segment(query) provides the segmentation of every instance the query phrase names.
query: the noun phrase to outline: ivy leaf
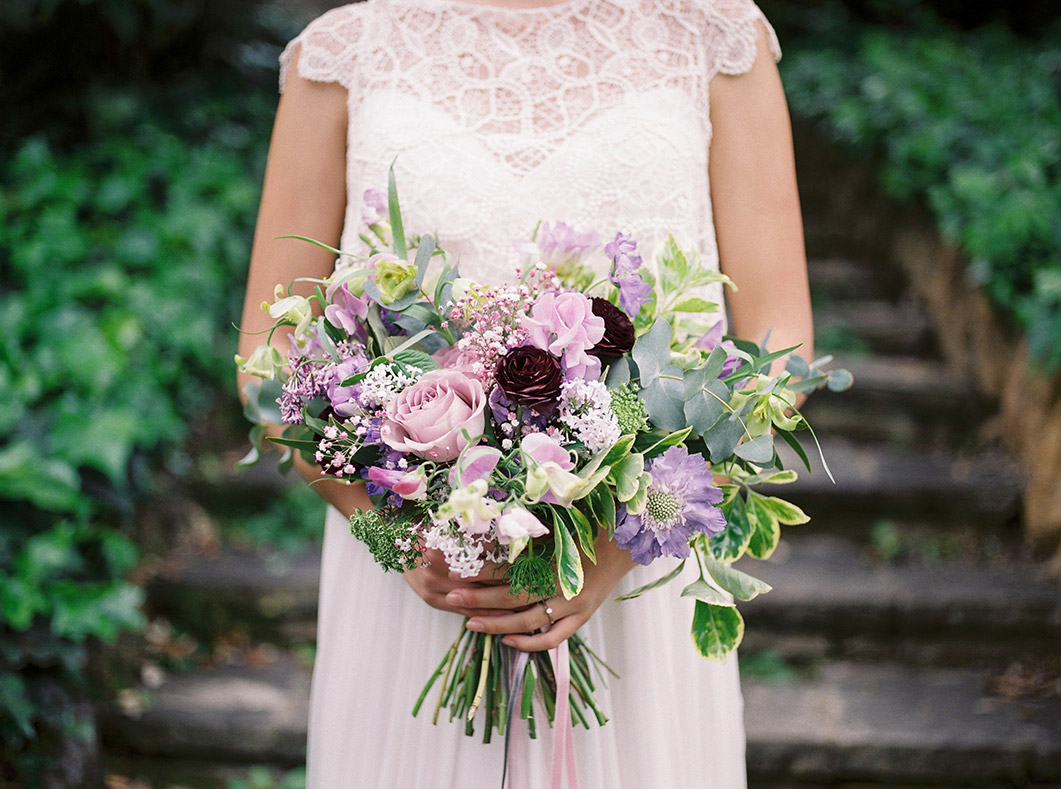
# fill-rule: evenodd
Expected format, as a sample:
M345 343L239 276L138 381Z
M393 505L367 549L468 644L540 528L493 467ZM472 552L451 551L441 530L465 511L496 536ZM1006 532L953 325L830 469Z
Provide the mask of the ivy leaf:
M681 593L681 597L691 597L697 600L716 606L732 607L736 604L731 600L721 591L710 584L702 577L684 587Z
M554 553L559 581L560 589L566 599L571 599L581 591L584 581L584 576L581 558L571 535L554 508L553 513Z
M728 505L724 504L722 508L727 522L726 529L712 536L708 543L712 553L719 561L726 562L735 561L743 555L747 549L754 529L746 510L746 501L737 494Z
M692 626L692 636L697 648L703 656L713 661L722 662L735 650L742 640L744 632L744 621L735 607L713 605L697 600L695 604Z
M699 554L704 567L712 579L724 590L734 596L737 600L744 601L752 600L760 594L768 592L772 589L768 584L754 577L732 567L728 564L718 561L707 547L699 544Z
M780 539L780 525L777 517L772 508L764 502L764 497L749 491L747 511L752 528L752 532L747 551L749 555L759 559L767 559L773 553Z
M780 523L787 525L798 525L807 523L811 519L800 508L793 504L777 497L759 497L759 505L769 509Z

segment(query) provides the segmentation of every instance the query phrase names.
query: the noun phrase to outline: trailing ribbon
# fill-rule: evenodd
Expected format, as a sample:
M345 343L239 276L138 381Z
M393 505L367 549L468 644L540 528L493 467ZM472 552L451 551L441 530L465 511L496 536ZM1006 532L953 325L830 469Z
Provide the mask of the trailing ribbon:
M563 789L565 765L568 779L568 789L578 789L577 769L575 759L573 737L573 729L570 710L570 669L567 639L550 652L556 676L557 683L552 764L552 789Z

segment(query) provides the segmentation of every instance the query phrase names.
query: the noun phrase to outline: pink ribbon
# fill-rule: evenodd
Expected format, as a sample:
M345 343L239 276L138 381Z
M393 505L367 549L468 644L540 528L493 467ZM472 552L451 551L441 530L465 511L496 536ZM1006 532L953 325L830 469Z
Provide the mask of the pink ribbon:
M569 789L578 789L578 783L573 740L573 729L570 710L570 669L567 640L565 639L550 653L557 681L552 763L552 789L563 789L565 766Z

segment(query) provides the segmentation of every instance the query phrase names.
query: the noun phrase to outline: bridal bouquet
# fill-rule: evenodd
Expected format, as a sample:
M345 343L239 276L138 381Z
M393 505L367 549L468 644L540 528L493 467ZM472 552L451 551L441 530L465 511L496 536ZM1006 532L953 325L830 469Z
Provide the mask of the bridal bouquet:
M322 477L364 482L376 508L352 516L351 529L385 570L402 571L420 566L427 548L441 552L450 568L466 578L478 575L489 562L503 565L511 591L539 599L578 595L598 536L604 533L643 565L662 557L694 558L701 575L680 593L695 600L691 636L704 657L722 660L740 644L744 626L736 605L770 589L767 585L730 565L744 554L766 559L778 543L780 526L809 520L798 507L756 488L793 482L797 473L783 467L774 447L778 437L808 461L794 434L809 427L794 406L797 393L823 386L846 388L851 376L790 356L786 372L771 374L773 363L796 349L774 350L723 336L718 305L692 294L727 277L700 267L698 257L669 238L649 265L643 265L635 239L618 232L603 248L610 265L608 276L597 279L581 260L599 241L562 223L540 225L531 241L519 246L527 259L514 284L486 284L465 280L431 236L405 236L392 172L388 195L369 190L364 211L366 255L333 250L341 262L328 280L311 280L312 296L301 296L278 284L274 303L263 305L279 326L294 326L286 356L267 341L239 365L262 380L247 389L249 418L288 426L276 443L320 466ZM576 634L561 653L520 653L491 636L462 629L414 706L414 715L437 684L434 712L463 719L470 735L478 710L485 713L484 739L506 732L517 714L535 732L535 697L548 719L606 722L593 694L607 667ZM681 564L666 576L625 596L632 598L679 576ZM265 433L261 424L252 431L254 462Z

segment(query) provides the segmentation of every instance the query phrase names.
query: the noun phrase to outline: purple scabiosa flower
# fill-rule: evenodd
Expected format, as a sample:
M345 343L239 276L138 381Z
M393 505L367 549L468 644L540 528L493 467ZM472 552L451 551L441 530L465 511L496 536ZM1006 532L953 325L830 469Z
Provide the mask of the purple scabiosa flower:
M620 307L632 318L640 311L641 306L651 300L652 287L644 281L638 271L643 261L636 251L637 245L633 239L619 231L611 242L605 246L605 254L612 262L609 279L619 290Z
M732 341L722 339L723 335L723 321L719 320L694 344L695 348L711 351L717 346L724 348L729 354L718 377L724 378L730 375L740 365L742 360L733 352L738 349Z
M648 469L652 477L644 507L640 513L627 513L625 519L615 527L615 540L620 547L628 551L634 560L645 566L661 556L686 558L690 555L689 540L696 532L710 535L720 531L727 525L719 506L723 499L722 491L713 484L713 477L703 456L690 454L683 446L670 447L653 461Z

